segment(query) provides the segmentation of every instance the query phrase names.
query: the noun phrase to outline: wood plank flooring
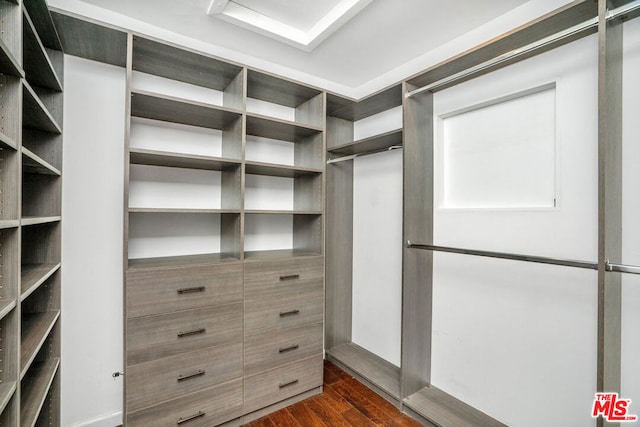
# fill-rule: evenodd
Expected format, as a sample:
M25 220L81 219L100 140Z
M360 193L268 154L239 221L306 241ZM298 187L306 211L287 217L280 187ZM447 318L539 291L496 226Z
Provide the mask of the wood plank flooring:
M245 425L247 427L374 427L378 426L393 427L418 427L422 425L400 412L391 404L330 362L325 361L324 370L324 392L320 394L268 415Z

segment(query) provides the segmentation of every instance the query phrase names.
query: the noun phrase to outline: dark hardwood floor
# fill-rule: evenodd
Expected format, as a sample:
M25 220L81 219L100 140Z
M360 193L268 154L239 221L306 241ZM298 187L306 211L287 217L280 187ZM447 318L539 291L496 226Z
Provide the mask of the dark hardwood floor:
M391 404L376 394L330 362L325 361L324 374L324 389L323 393L310 398L249 423L247 427L368 427L372 426L399 427L418 427L422 425L403 414Z

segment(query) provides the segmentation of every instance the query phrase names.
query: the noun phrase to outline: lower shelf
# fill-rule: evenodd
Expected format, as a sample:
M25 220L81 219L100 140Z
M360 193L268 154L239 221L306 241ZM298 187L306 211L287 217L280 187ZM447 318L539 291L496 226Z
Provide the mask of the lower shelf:
M54 311L24 315L22 323L21 366L21 377L24 377L28 369L53 328L60 314L59 310Z
M11 399L15 393L16 389L16 381L11 381L13 382L8 382L0 384L0 414L4 411Z
M46 398L48 392L53 381L59 365L59 359L57 358L36 364L30 369L29 374L22 383L21 388L21 426L33 426L37 420Z

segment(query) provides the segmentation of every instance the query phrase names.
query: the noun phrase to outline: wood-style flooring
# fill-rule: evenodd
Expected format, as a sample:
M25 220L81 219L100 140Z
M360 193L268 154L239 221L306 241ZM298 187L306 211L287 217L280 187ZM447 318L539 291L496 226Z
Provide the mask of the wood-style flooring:
M268 415L245 425L247 427L372 427L376 426L395 427L418 427L422 425L403 414L391 404L376 394L332 363L325 361L324 370L324 391L320 394Z

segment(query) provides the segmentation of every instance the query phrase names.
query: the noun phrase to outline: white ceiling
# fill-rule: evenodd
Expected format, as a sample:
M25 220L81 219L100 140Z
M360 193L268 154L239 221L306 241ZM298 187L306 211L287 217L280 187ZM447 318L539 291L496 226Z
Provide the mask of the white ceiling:
M288 70L315 81L310 83L332 88L344 88L343 92L357 93L357 89L396 69L402 70L403 65L451 43L476 29L471 46L486 41L484 33L477 33L478 27L487 27L493 22L499 22L497 35L516 26L506 16L522 19L527 14L536 17L570 0L374 0L311 51L307 52L207 14L211 0L48 0L52 7L81 15L83 9L110 11L104 16L122 16L159 28L177 35L198 41L198 46L212 46L221 51L238 53L249 64L273 64L273 73ZM231 0L273 19L306 31L342 0Z

